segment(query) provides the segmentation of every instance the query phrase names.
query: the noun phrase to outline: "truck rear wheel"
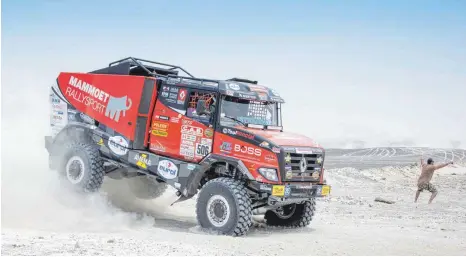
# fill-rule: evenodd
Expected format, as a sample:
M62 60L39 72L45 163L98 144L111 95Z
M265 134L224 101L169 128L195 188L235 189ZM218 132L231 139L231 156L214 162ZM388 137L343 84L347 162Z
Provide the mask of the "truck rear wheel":
M129 187L131 191L137 198L146 199L153 199L159 197L164 193L167 188L167 184L165 183L159 182L152 178L145 176L139 176L126 179Z
M296 204L288 205L283 207L283 212L280 214L274 211L267 211L264 217L266 220L266 224L272 226L290 227L291 228L304 227L310 224L315 213L315 207L316 203L314 198L301 204Z
M229 178L222 177L211 180L204 185L199 194L196 206L197 219L201 227L219 232L224 235L239 236L246 234L249 229L252 225L252 212L251 201L244 186L239 181Z
M65 145L63 154L60 159L59 174L70 184L75 188L81 191L91 192L96 191L101 188L105 174L103 162L97 149L92 144L81 142L72 142Z

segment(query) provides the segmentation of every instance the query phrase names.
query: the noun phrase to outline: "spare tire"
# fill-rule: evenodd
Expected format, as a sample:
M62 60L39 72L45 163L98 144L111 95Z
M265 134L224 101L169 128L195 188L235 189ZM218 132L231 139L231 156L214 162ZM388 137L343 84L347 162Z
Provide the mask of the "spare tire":
M163 182L159 182L154 178L146 176L139 176L135 177L129 178L126 180L131 191L137 198L146 199L154 199L160 197L164 193L167 188L167 184Z

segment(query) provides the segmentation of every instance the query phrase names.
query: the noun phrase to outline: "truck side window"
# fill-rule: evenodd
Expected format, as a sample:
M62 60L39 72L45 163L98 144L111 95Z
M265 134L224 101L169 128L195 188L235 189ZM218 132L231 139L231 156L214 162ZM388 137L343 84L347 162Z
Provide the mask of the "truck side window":
M195 119L198 121L203 123L208 126L212 124L215 116L216 102L215 94L210 92L205 92L191 91L190 95L188 100L187 117Z

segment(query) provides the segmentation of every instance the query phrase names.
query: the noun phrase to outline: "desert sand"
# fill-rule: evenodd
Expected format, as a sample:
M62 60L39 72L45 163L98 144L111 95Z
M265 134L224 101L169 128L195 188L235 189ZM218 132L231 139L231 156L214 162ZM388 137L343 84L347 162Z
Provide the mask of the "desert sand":
M149 201L138 200L131 196L124 181L106 179L102 191L97 194L85 196L72 193L59 184L55 173L47 169L47 156L40 133L29 139L13 137L18 129L8 127L3 129L2 159L2 255L232 255L463 255L466 251L466 168L458 166L443 169L436 174L433 181L438 187L440 194L431 206L427 204L429 192L422 193L418 203L414 203L415 183L419 170L415 163L418 156L407 164L383 168L370 165L370 154L364 154L366 159L357 161L345 168L339 167L347 151L330 151L326 171L327 182L333 186L330 198L318 200L316 216L310 226L300 230L268 228L263 225L259 216L255 226L246 237L236 237L220 236L204 231L198 227L194 212L195 199L169 206L176 198L173 190L168 190L160 199ZM16 144L27 145L38 154L26 155ZM391 204L375 202L376 196L395 201ZM380 155L385 159L394 158L386 155ZM373 160L379 158L374 154Z

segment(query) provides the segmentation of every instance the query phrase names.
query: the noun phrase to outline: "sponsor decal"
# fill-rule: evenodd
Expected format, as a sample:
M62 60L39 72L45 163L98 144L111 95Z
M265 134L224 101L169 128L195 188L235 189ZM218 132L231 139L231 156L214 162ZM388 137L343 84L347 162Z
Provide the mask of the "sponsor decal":
M205 130L205 136L211 138L212 137L214 132L213 129L209 128Z
M167 137L168 135L168 129L169 125L168 123L156 122L158 121L154 122L153 121L152 128L152 135L156 136Z
M168 132L166 131L160 130L154 129L156 130L152 130L152 135L162 137L166 137L168 136Z
M220 146L220 151L225 152L229 152L227 153L231 152L232 148L232 146L230 142L222 142L222 144Z
M167 92L162 92L161 96L162 94L162 97L168 98L166 97L169 97L169 93Z
M196 141L196 139L197 137L193 135L186 134L182 134L182 140L192 141Z
M181 129L181 133L186 134L188 134L198 136L202 136L203 134L203 130L202 128L188 125L182 125Z
M186 99L187 94L187 90L185 89L180 89L178 94L177 101L178 104L184 104L184 103Z
M270 185L261 184L260 186L260 190L271 192L272 189Z
M226 95L233 96L234 96L234 91L228 90L226 90Z
M168 129L169 125L170 124L155 121L154 123L153 121L152 127L156 129L164 129L164 130Z
M264 141L258 146L260 146L266 148L268 148L270 145L268 142Z
M181 78L168 78L167 81L168 84L176 84L181 82Z
M169 119L169 117L160 115L159 117L158 115L158 119L163 120L164 120L168 121Z
M181 140L181 145L185 146L189 146L190 147L195 145L195 140Z
M323 159L322 157L318 157L316 160L317 163L320 164L322 163Z
M285 157L285 162L290 163L291 161L291 156L288 152Z
M109 138L108 143L110 150L117 155L121 155L119 156L125 155L128 151L128 142L121 136L114 136Z
M130 109L132 105L132 100L126 96L119 97L115 97L91 84L81 80L71 75L68 85L69 84L64 93L71 97L78 102L82 103L86 106L101 114L103 114L107 117L117 122L119 122L120 115L125 116L126 111Z
M262 92L266 93L268 92L267 88L263 87L265 86L255 85L251 85L253 84L249 85L250 90L253 91L258 92Z
M268 154L270 155L266 155L265 158L266 161L272 162L276 160L275 157L275 156Z
M276 147L273 147L272 150L272 152L276 153L280 153L280 148Z
M240 86L238 84L232 83L228 83L226 84L227 88L228 88L232 90L236 90L234 91L240 90Z
M171 93L178 93L178 88L176 87L171 87L170 90Z
M287 170L289 171L286 171L285 177L287 178L285 179L292 179L293 175L292 171L291 170Z
M160 175L166 179L173 179L177 177L178 171L178 167L172 162L168 160L161 160L158 165L158 166L157 170Z
M171 117L170 120L170 122L175 123L179 123L179 118L177 117Z
M196 165L192 164L188 164L187 167L188 170L194 170L196 167Z
M191 120L187 119L183 119L182 121L182 125L190 125L194 122Z
M242 131L236 131L236 135L239 136L250 139L252 139L250 140L254 139L254 135L252 134L246 133Z
M174 100L178 98L178 94L176 93L170 93L169 96L169 98Z
M284 151L289 152L295 152L296 149L293 147L285 147L287 146L283 147Z
M290 196L291 192L291 188L288 184L287 186L286 184L284 194L285 197Z
M255 95L251 95L242 93L240 93L238 94L240 98L249 99L255 100L256 98L256 96Z
M238 136L246 138L253 140L255 135L247 133L242 131L230 129L231 128L223 128L222 131L225 134L233 135L234 136Z
M179 151L180 155L181 155L188 159L189 158L194 158L194 147L186 149L184 148L180 148L180 153Z
M258 148L251 147L238 145L239 144L235 144L234 147L234 151L246 154L258 156L261 156L262 152L262 150Z
M307 184L299 184L295 186L297 187L295 188L300 189L312 189L312 185L310 184L305 185Z
M269 98L268 97L267 94L261 93L259 95L259 99L265 101Z
M168 86L163 86L162 90L165 91L169 91L170 89L170 87Z
M151 166L151 162L148 157L147 154L136 154L134 157L135 162L136 160L136 164L139 168L140 167L144 169L147 169L147 166Z
M150 146L150 150L162 152L165 152L166 150L164 146L157 141L155 142L157 143L151 143Z

